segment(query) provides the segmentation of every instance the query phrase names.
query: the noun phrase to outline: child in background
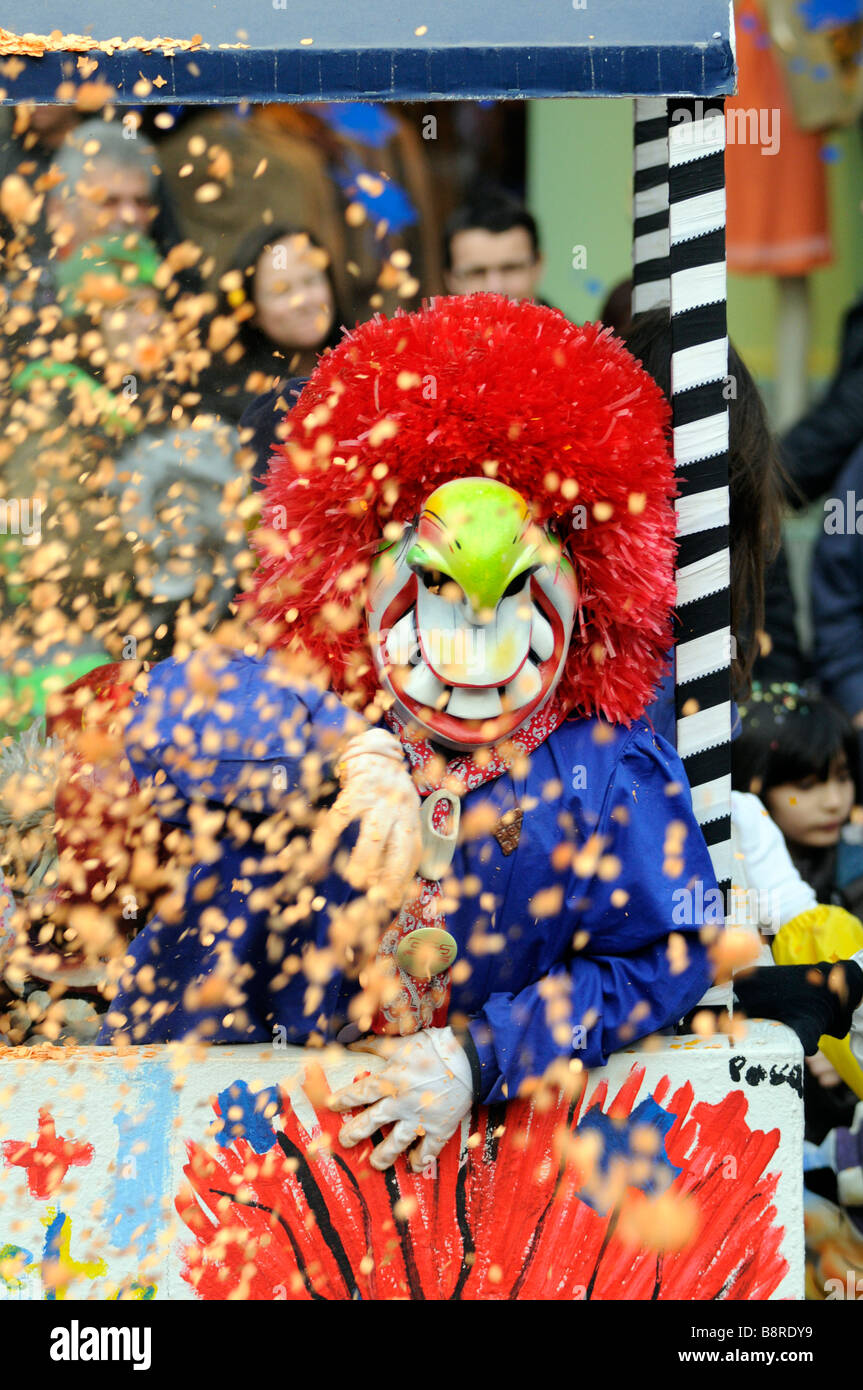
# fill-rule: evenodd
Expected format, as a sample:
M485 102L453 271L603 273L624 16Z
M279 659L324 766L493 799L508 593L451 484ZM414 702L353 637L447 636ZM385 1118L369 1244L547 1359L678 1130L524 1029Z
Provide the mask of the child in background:
M839 905L858 917L863 917L863 868L859 847L846 837L853 807L860 799L857 735L843 710L819 694L787 683L763 689L756 685L742 713L742 732L733 744L733 785L737 791L756 793L782 833L791 857L802 878L813 887L818 903Z
M863 927L839 907L820 902L794 866L777 829L750 791L733 793L731 812L735 887L745 884L744 911L738 912L732 899L730 923L760 930L761 937L780 929L772 951L773 961L798 967L781 972L771 968L736 973L732 987L737 1006L750 1016L775 1018L795 1028L808 1056L817 1055L817 1045L830 1033L825 1046L832 1049L863 1098L863 1073L843 1036L845 1019L831 1021L830 995L834 1007L842 1007L843 988L829 983L843 971L830 968L839 959L851 960L863 945ZM729 405L730 598L731 626L737 642L731 664L732 738L740 731L740 719L735 703L748 697L756 659L763 663L770 647L786 668L797 668L794 611L787 601L765 619L765 573L777 557L781 532L782 475L763 400L744 362L729 343L728 370L736 389ZM626 345L670 398L672 349L670 316L667 307L637 315L625 330ZM645 713L657 732L676 743L675 677L670 671ZM728 992L722 985L705 995L704 1005L728 1007ZM765 946L758 960L760 965L771 955ZM856 1049L856 1026L851 1034ZM770 629L765 642L765 620Z
M863 947L863 925L857 920L863 908L863 882L856 847L841 838L858 797L857 738L845 714L817 693L779 684L763 689L756 684L747 705L741 709L742 732L733 744L733 820L740 820L739 810L758 796L766 813L759 840L764 841L780 830L792 865L812 894L791 919L780 911L780 927L772 942L772 955L777 964L799 964L848 958ZM822 1038L820 1052L806 1062L805 1089L807 1138L818 1144L831 1128L850 1123L863 1081L845 1042ZM762 887L770 885L752 854L749 875Z

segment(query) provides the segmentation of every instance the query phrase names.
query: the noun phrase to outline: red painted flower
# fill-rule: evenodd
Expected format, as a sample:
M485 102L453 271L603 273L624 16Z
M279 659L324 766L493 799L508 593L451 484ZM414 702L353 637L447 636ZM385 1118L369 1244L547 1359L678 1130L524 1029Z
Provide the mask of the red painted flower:
M527 1102L479 1110L461 1163L456 1143L448 1144L433 1176L413 1175L403 1159L383 1174L368 1166L372 1143L342 1151L336 1138L344 1118L320 1108L315 1133L308 1135L287 1102L282 1109L283 1128L263 1155L242 1138L215 1157L192 1142L185 1171L190 1183L176 1207L197 1241L186 1250L186 1276L202 1298L415 1300L600 1299L762 1299L772 1294L787 1271L773 1199L778 1176L765 1174L780 1135L749 1130L744 1095L735 1090L717 1104L696 1103L688 1082L661 1106L670 1085L664 1077L650 1101L663 1123L639 1123L645 1102L633 1109L645 1072L636 1066L607 1110L607 1083L599 1083L587 1106L563 1099L544 1110ZM613 1166L588 1162L602 1127L654 1138L655 1154L639 1178L614 1186ZM630 1240L646 1202L675 1200L693 1216L693 1232L682 1248L648 1249ZM307 1078L312 1094L324 1094L321 1074Z

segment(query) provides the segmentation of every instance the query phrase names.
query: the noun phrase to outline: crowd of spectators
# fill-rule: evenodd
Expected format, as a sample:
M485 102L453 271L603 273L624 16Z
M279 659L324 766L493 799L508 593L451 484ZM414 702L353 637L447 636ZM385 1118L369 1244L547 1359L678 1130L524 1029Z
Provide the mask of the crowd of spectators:
M0 147L0 315L2 319L2 490L9 516L26 502L47 545L35 546L32 525L2 527L4 651L16 653L0 680L0 728L20 729L43 712L52 679L73 678L121 652L149 659L172 648L178 619L193 612L199 629L211 629L224 614L242 571L245 528L238 512L251 475L266 468L266 454L252 456L238 422L253 401L291 378L308 376L319 353L336 342L343 328L378 312L410 307L441 288L439 239L428 162L411 122L389 110L359 104L341 108L193 109L83 117L72 106L19 107Z
M127 674L169 654L187 652L225 630L255 559L248 546L260 485L285 412L322 353L337 343L344 329L379 313L409 310L434 293L484 288L533 297L543 270L536 223L518 201L494 184L459 206L464 179L433 165L413 123L396 109L357 104L315 107L118 109L93 116L69 106L16 107L0 137L0 418L0 832L5 889L33 915L28 973L0 1030L11 1041L87 1036L93 1020L72 1010L61 1026L25 1001L58 979L83 992L83 1005L100 1005L78 966L74 933L58 927L65 861L85 861L86 846L58 852L53 812L67 696L121 661Z

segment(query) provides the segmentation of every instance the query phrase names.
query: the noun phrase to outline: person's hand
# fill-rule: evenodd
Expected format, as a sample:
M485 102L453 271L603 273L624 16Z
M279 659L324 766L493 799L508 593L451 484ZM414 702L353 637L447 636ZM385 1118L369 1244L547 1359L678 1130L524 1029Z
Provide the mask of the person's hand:
M472 1076L469 1058L449 1027L427 1029L403 1038L383 1037L366 1039L353 1050L368 1051L387 1058L387 1066L339 1090L329 1098L329 1108L339 1111L365 1106L361 1113L347 1120L338 1136L345 1147L351 1147L369 1137L383 1125L393 1124L390 1134L373 1150L370 1161L374 1168L385 1169L420 1136L422 1140L407 1157L412 1169L418 1173L439 1155L473 1104Z
M349 740L337 766L342 789L333 806L324 814L311 839L312 856L321 863L331 858L340 837L351 822L359 821L359 834L346 869L347 882L359 890L379 889L390 907L398 910L419 866L422 849L419 795L409 773L399 741L382 729L371 729Z
M850 1050L859 1065L863 1067L863 950L849 960L806 964L764 966L734 976L734 992L747 1017L774 1019L787 1025L797 1033L807 1057L815 1055L821 1037L844 1039L850 1030Z
M819 1051L804 1060L809 1071L822 1087L830 1089L840 1084L842 1079L829 1060Z

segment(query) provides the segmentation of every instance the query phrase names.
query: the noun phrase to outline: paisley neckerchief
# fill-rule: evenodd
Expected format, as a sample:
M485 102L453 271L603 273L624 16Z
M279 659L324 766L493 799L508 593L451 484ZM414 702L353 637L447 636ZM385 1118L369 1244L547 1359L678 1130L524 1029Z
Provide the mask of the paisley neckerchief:
M376 1033L410 1034L423 1028L446 1026L451 988L452 965L426 980L408 975L395 958L402 939L419 929L432 927L446 930L440 882L417 875L411 896L404 903L395 922L382 936L377 955L377 965L389 979L399 978L401 989L379 1009L371 1029ZM408 739L404 723L393 710L386 715L387 724L403 745L421 798L442 789L455 800L506 773L518 757L533 753L563 722L567 713L553 697L527 724L513 733L501 746L482 750L477 754L458 754L450 759L437 777L434 768L440 759L427 739ZM444 800L435 809L433 820L435 829L444 831L450 812Z

